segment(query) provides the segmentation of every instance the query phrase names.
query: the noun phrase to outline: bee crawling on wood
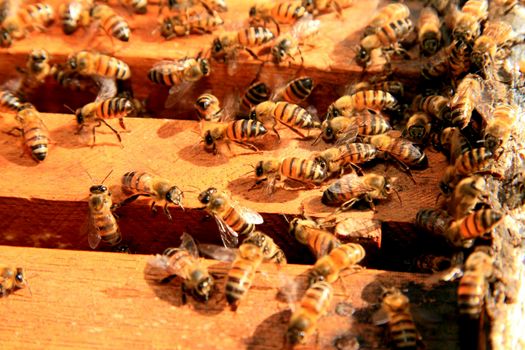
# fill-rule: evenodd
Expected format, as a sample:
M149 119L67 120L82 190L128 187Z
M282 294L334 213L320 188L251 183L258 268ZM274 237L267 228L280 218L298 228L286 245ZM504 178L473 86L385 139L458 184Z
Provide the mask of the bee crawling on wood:
M300 47L306 44L307 41L316 35L319 31L321 21L311 19L311 17L304 17L294 25L290 32L281 35L275 40L276 44L271 49L272 58L274 63L279 64L289 58L294 61L297 54L299 54L302 63L304 63L304 59L302 55Z
M325 229L322 223L309 219L294 218L289 225L289 232L294 235L298 242L307 245L312 254L318 259L330 253L332 250L341 245L341 243L337 237L333 234Z
M9 267L4 265L0 265L0 297L5 297L17 290L22 288L29 287L25 274L23 267L15 267L17 268Z
M309 281L310 285L320 281L326 281L330 283L337 281L342 271L355 266L358 263L365 257L365 250L360 244L354 243L346 243L338 246L333 249L327 254L319 258L309 272Z
M124 42L128 42L131 35L131 31L129 25L125 19L114 11L114 9L109 6L101 4L97 4L91 8L90 13L91 17L105 32L111 38L115 37L117 39Z
M90 8L93 4L93 0L71 0L62 3L58 10L62 26L63 31L66 35L70 35L74 33L79 27L87 27L91 21L90 12Z
M24 151L29 150L33 158L36 162L40 162L44 160L48 153L49 134L47 128L40 117L40 113L29 103L25 103L20 108L15 118L20 123L20 127L13 128L8 134L16 136L15 131L18 132L23 136L25 145Z
M51 5L43 3L34 3L36 4L25 5L19 8L19 4L12 4L7 11L3 20L0 24L0 47L9 47L12 45L13 39L21 39L26 37L28 33L36 29L43 31L53 23L55 18L55 13L53 8Z
M205 128L202 138L206 150L217 154L218 152L217 141L225 141L229 149L230 147L230 141L238 145L252 150L257 153L260 150L250 142L256 141L263 138L267 131L267 130L263 124L256 120L240 119L227 122L222 122L208 123Z

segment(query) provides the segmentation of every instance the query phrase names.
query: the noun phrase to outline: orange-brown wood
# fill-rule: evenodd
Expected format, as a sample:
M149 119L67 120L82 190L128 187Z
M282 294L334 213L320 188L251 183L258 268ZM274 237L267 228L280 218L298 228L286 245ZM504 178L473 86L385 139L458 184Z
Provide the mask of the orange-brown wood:
M223 294L224 276L228 270L228 264L209 260L205 263L217 277L217 288L208 304L201 304L190 298L185 306L181 304L180 283L177 279L162 285L143 274L148 256L96 252L92 253L73 251L10 247L0 246L0 262L25 267L31 290L23 289L0 300L3 318L0 324L0 346L4 349L20 348L29 349L55 348L90 349L283 349L284 336L290 313L289 304L279 291L280 286L288 279L297 283L299 298L304 291L308 266L290 265L280 268L271 265L263 264L251 288L235 314L228 308ZM334 284L335 297L327 315L319 320L317 331L301 349L343 349L356 348L356 343L363 349L389 349L386 329L372 324L372 315L377 309L381 288L393 286L404 289L409 297L417 326L428 348L457 349L458 330L454 322L455 306L455 292L452 286L431 288L425 275L362 270L356 273L345 273L342 280ZM434 319L433 324L423 317Z

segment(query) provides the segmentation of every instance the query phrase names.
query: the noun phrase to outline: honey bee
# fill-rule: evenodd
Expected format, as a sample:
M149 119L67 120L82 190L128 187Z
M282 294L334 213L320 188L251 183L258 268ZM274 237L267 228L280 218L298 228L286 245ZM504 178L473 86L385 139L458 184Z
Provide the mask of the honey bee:
M279 24L292 24L308 13L301 3L301 1L290 0L286 0L275 4L273 2L269 2L257 4L251 7L249 11L250 25L265 25L269 22L273 22L276 26L278 34L280 33L280 29Z
M360 262L365 256L365 250L360 244L354 243L346 243L334 248L326 255L319 258L309 272L309 282L312 284L321 281L325 281L331 283L337 281L341 272L346 269Z
M415 222L417 227L419 227L437 236L444 236L451 223L454 221L454 218L448 214L445 210L437 209L421 209L417 212Z
M67 62L68 68L84 76L90 76L95 75L123 80L129 79L131 76L131 71L128 65L119 59L106 55L95 52L84 51L80 51L70 55Z
M280 98L281 96L284 101L294 104L298 104L302 102L308 98L312 92L314 88L314 80L310 77L306 76L304 77L300 77L292 80L285 85L281 92L277 93Z
M315 186L323 182L327 176L327 169L320 163L314 160L293 157L289 157L281 160L274 159L262 161L259 161L255 167L256 185L264 181L268 181L268 191L271 195L275 190L277 181L283 183L286 179L290 179L300 183L307 187ZM283 188L293 190L298 188L283 186Z
M338 211L344 211L348 210L358 202L363 200L368 203L372 210L376 211L373 201L376 199L382 200L387 198L393 192L397 192L387 177L375 174L367 174L361 177L357 176L354 172L344 176L337 180L324 190L321 200L323 204L331 206L339 206Z
M451 116L450 116L452 124L462 129L466 127L469 123L473 112L480 100L484 87L483 79L479 75L469 74L462 79L457 88L456 93L449 102L449 106L451 110Z
M488 283L494 272L494 258L481 250L477 250L468 257L465 263L464 274L459 283L458 290L458 305L460 314L473 319L479 318L484 304L484 300L486 296L488 287Z
M243 50L250 54L253 58L258 59L258 56L253 52L251 48L265 44L274 39L274 34L269 29L262 27L248 27L235 32L226 33L214 39L212 43L211 54L212 58L219 61L226 62L228 66L228 74L233 75L237 67L237 57L240 50Z
M310 219L304 219L294 218L289 225L289 232L296 238L299 243L307 245L312 254L318 259L330 253L332 250L341 245L341 242L330 232L325 229L322 224Z
M23 267L17 267L15 268L4 265L0 265L0 297L5 297L16 290L24 288L28 286Z
M351 114L356 111L363 111L368 109L376 111L388 110L393 111L397 111L399 107L397 99L388 92L380 90L360 90L351 95L347 95L343 96L334 102L328 107L327 118L333 118L339 116L346 116Z
M116 136L121 144L122 140L119 132L106 121L108 119L119 119L119 123L122 129L126 130L123 118L133 112L133 104L128 100L124 98L101 98L100 100L89 103L80 108L75 111L76 120L79 125L78 134L82 131L83 128L92 124L93 146L96 144L96 128L100 127L103 122Z
M17 6L13 6L13 8L9 9L8 14L1 24L0 33L0 47L7 47L11 46L13 39L21 39L27 36L27 34L35 29L42 31L53 23L55 14L53 8L49 4L41 3L34 3L36 4L27 5L21 8L17 8Z
M449 99L443 96L439 95L433 95L425 96L419 95L414 98L412 106L414 110L419 110L432 116L442 121L450 119L450 108L448 107Z
M267 133L267 130L263 124L255 120L241 119L228 122L216 122L204 132L204 134L202 138L205 145L205 149L216 154L218 153L217 141L225 140L229 148L229 143L233 142L238 145L247 148L257 152L259 148L247 141L255 141L263 136Z
M305 342L307 336L315 331L318 320L326 313L331 303L333 296L333 289L330 283L324 281L320 281L311 285L306 291L299 303L298 307L292 314L286 334L287 343L293 345Z
M403 135L405 137L409 140L415 143L420 144L424 143L430 135L432 124L431 125L432 120L429 114L422 112L417 112L408 119Z
M23 102L17 95L12 92L8 90L0 90L0 112L15 112L15 113L19 111L23 108Z
M23 75L17 90L17 95L25 99L35 88L44 83L47 76L51 74L51 67L49 63L50 58L48 52L43 49L33 49L29 54L27 63L25 68L21 68L17 67L17 70Z
M507 104L498 104L494 109L490 120L488 120L483 132L484 145L489 150L495 153L499 146L505 145L510 137L513 126L518 117L518 111L516 106Z
M256 230L251 233L243 240L243 244L248 243L255 245L261 249L263 254L263 262L267 262L279 264L286 264L287 260L284 252L275 242L271 237L261 232Z
M217 28L225 23L216 11L210 12L204 10L200 12L193 10L189 13L187 9L184 14L177 14L164 18L161 28L161 34L165 39L169 40L177 36L185 36L191 34L201 34L210 33L217 29Z
M131 33L130 28L126 20L115 12L112 8L106 5L98 4L91 8L90 13L93 20L98 22L100 26L110 37L114 37L119 40L124 42L128 42L130 38Z
M424 56L430 56L435 54L438 50L441 44L442 37L441 32L441 23L438 15L436 11L431 7L426 7L421 10L420 15L418 22L418 40L420 47L420 49Z
M199 257L199 252L196 244L192 237L186 233L181 236L181 245L177 248L169 248L164 251L162 255L158 254L148 260L147 271L148 275L158 280L164 280L173 276L179 276L182 280L182 301L185 305L187 294L191 294L196 299L206 302L209 298L214 286L214 281L212 276L211 276Z
M456 219L459 219L473 212L476 206L480 203L486 202L488 195L486 182L482 176L474 175L476 176L467 177L458 182L454 189L454 195L450 205Z
M149 70L148 75L149 80L157 84L168 86L170 86L169 95L164 106L167 108L173 107L183 92L189 88L191 84L192 84L206 76L209 76L211 72L209 61L205 58L201 58L201 53L199 53L196 58L185 58L174 61L162 61L158 62Z
M223 116L224 109L221 107L219 99L215 95L208 93L206 93L199 96L196 100L194 106L200 119L203 119L207 121L216 122L220 121Z
M287 127L301 137L305 138L306 136L296 128L308 129L319 128L321 124L306 110L298 105L287 102L281 102L265 101L252 108L249 117L262 123L265 124L272 120L272 129L280 141L280 136L276 128L276 124L281 124Z
M40 117L40 113L30 103L22 105L15 118L20 123L20 127L13 129L19 131L23 136L25 145L30 152L35 161L39 162L44 160L48 153L48 149L49 137L47 128Z
M454 1L448 0L426 0L424 1L425 5L432 6L440 15L444 15L446 11L450 8L450 6L454 4Z
M94 80L87 76L84 76L75 71L68 69L65 65L59 64L54 64L51 69L51 74L57 83L64 88L69 90L78 91L89 91L96 95L98 89L96 84Z
M361 164L374 159L378 156L379 150L374 145L363 143L346 143L340 146L333 147L315 154L315 161L321 164L321 167L327 169L328 175L337 174L342 174L347 166L352 166L358 168L357 164Z
M70 0L70 1L62 3L59 8L59 15L61 20L63 32L67 35L73 34L80 26L85 27L89 25L91 19L90 14L90 8L93 4L93 0Z
M410 17L410 9L405 4L401 3L391 3L381 8L374 16L367 26L364 31L363 37L373 34L377 33L381 28L388 24L398 20L406 19Z
M482 147L473 149L462 154L456 159L455 166L456 173L459 175L469 175L473 173L485 171L490 161L494 158L494 153L488 149Z
M488 17L488 0L468 0L463 6L459 14L452 34L453 34L454 39L462 41L466 43L473 43L476 38L479 37L481 30L481 23L485 21Z
M265 101L269 100L271 96L271 92L269 87L264 83L259 81L250 85L246 90L243 95L241 100L240 111L242 115L248 115L253 107Z
M230 198L225 192L220 192L215 188L211 187L199 194L198 200L205 205L205 210L215 218L220 232L221 238L225 246L230 248L238 246L238 235L247 235L254 231L255 225L263 223L263 219L261 215L248 208L241 206Z
M177 186L172 184L167 180L155 175L146 172L132 171L124 174L121 180L122 189L124 193L131 194L131 196L124 200L119 206L132 202L141 196L151 197L152 201L151 206L152 211L156 210L155 206L157 202L164 202L163 208L166 215L172 221L172 217L168 209L168 205L171 203L182 208L183 193Z
M380 311L375 316L375 323L376 325L387 323L391 339L396 349L416 349L420 337L416 328L410 309L409 299L396 288L388 288L384 292Z
M376 135L385 133L391 130L391 126L385 118L381 114L366 110L361 112L357 112L350 116L342 116L329 119L325 119L321 125L321 133L320 135L324 141L329 143L336 141L337 144L343 144L355 140L356 135Z
M482 210L475 211L460 219L452 222L444 234L445 237L449 243L456 247L470 248L473 244L473 240L476 238L481 237L490 232L504 219L504 215L499 211L491 209L480 209Z
M471 50L469 46L463 41L459 40L454 40L452 43L440 50L434 55L423 65L421 73L423 77L428 80L433 81L437 78L445 75L449 75L454 78L458 77L469 70L470 66L470 60L469 58Z
M147 13L147 10L148 0L122 0L122 4L127 5L125 6L131 7L135 14L143 14Z
M334 10L339 14L341 14L343 9L351 6L354 2L354 0L302 0L302 4L308 12L315 16L333 11Z
M440 144L451 164L455 164L455 161L463 154L471 150L472 148L468 140L461 132L457 127L449 127L442 130L440 138Z
M113 201L112 203L111 194L106 186L102 184L104 181L99 185L90 186L89 205L88 234L88 242L91 248L94 249L98 246L101 241L112 247L118 247L122 241L121 233L115 217L112 211Z
M310 18L305 17L300 20L292 27L291 31L280 36L276 40L276 44L271 49L273 60L276 64L279 64L288 58L295 62L295 55L300 54L302 64L305 60L302 56L300 48L306 41L314 36L319 32L320 26L320 20L313 20Z
M349 90L349 95L359 91L374 90L379 90L387 92L397 98L403 97L404 93L404 87L402 81L390 80L386 80L382 81L375 81L377 82L363 81L358 83L351 86Z
M207 8L219 12L225 12L229 9L228 8L226 0L200 0L200 3Z

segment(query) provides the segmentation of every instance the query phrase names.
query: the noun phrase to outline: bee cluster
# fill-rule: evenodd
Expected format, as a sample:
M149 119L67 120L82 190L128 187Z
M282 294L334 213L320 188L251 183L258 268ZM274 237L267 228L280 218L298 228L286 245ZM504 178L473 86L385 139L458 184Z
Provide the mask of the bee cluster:
M525 35L513 21L523 9L517 1L455 0L426 0L416 23L412 22L413 13L405 3L392 3L379 8L362 32L353 60L366 72L377 60L384 61L385 76L353 84L329 105L322 122L307 100L316 86L313 77L299 75L273 90L258 78L266 63L303 62L302 50L322 28L322 14L334 12L343 17L352 0L305 0L258 3L249 10L249 26L216 35L208 48L196 56L158 62L146 74L151 83L170 87L165 106L172 109L192 86L213 73L214 64L226 63L229 75L236 74L239 56L245 54L262 63L258 74L237 101L222 101L209 91L198 97L193 105L201 121L200 141L205 150L216 155L233 144L261 154L269 149L268 137L273 137L277 146L282 138L277 128L284 127L305 141L313 137L313 145L323 141L327 147L303 157L264 158L253 165L254 188L265 182L269 197L277 190L298 190L325 187L319 201L335 209L327 219L295 218L289 222L289 232L317 258L308 275L308 288L288 324L287 341L291 344L303 343L316 328L317 321L329 308L333 294L332 285L344 270L355 269L365 256L365 249L358 243L344 241L337 232L358 228L342 228L341 214L363 203L375 211L375 203L399 193L393 180L387 176L367 171L372 161L392 162L416 184L418 171L429 167L427 150L443 152L449 161L439 185L441 200L436 199L437 208L420 209L415 219L417 228L448 241L456 256L467 255L466 261L449 262L454 270L463 270L457 295L459 313L469 319L479 319L485 310L485 298L497 288L498 268L493 247L498 231L523 206L523 155L519 143L522 130L521 97L525 64L513 57L514 48L525 43ZM30 52L26 67L17 69L20 77L5 84L0 93L0 110L14 113L20 126L11 131L22 133L26 148L37 162L46 160L49 136L36 108L30 102L27 96L49 76L68 89L95 92L97 99L74 111L80 132L89 127L96 145L96 129L104 124L121 140L120 132L107 121L117 119L125 131L125 117L147 115L143 102L134 98L128 84L132 70L123 60L95 51L82 50L69 55L66 61L52 64L48 52L40 49ZM224 247L197 243L185 232L181 244L149 259L147 273L160 281L173 275L182 278L183 298L189 295L206 302L215 288L215 280L199 258L199 253L233 263L225 284L225 298L234 311L246 294L261 263L286 264L286 255L271 237L255 228L264 221L260 214L235 202L227 193L212 186L198 194L199 203L216 221ZM116 251L127 251L114 212L140 197L149 197L153 211L160 202L170 221L169 204L183 207L184 192L171 181L147 172L131 171L121 176L122 191L130 196L119 203L113 203L107 186L102 183L90 187L88 244L94 249L102 242ZM229 8L222 0L160 0L159 14L169 11L159 22L159 30L164 39L213 32L225 24L220 14ZM58 10L64 34L71 35L80 27L95 26L119 41L130 41L131 27L111 6L90 0L75 0L63 3ZM16 6L14 0L0 2L0 45L5 47L36 29L42 30L55 20L54 8L45 4ZM395 288L385 288L382 300L382 320L376 324L388 323L395 348L417 348L422 343L409 310L409 299ZM416 58L413 53L418 51L422 62L417 96L409 95L401 82L391 78L393 61ZM27 285L22 269L1 268L0 296ZM417 262L433 273L442 270L442 255ZM120 1L137 14L147 13L148 1Z

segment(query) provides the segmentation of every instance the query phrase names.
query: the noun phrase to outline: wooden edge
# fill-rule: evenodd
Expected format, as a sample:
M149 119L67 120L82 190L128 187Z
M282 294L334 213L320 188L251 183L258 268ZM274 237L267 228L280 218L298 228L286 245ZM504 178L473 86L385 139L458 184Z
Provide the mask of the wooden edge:
M289 303L278 290L285 280L297 282L299 298L304 290L307 266L290 265L280 268L263 264L248 293L235 313L229 310L223 295L224 276L228 270L228 264L214 261L205 261L211 272L217 276L217 289L207 304L194 301L190 296L188 304L181 305L180 283L177 279L163 285L143 275L147 256L9 247L0 246L1 263L25 268L31 291L22 289L1 300L5 318L0 327L0 343L3 348L23 347L28 349L55 348L86 348L113 349L130 348L183 349L218 349L283 349L284 334L290 315ZM388 337L385 328L373 325L372 316L377 310L379 297L383 287L395 286L402 289L409 297L417 328L428 348L458 349L458 330L455 317L456 300L453 284L431 288L425 275L368 270L361 270L355 273L344 273L342 280L334 284L335 297L327 315L319 320L317 331L301 349L347 349L349 344L359 344L360 349L388 349Z

